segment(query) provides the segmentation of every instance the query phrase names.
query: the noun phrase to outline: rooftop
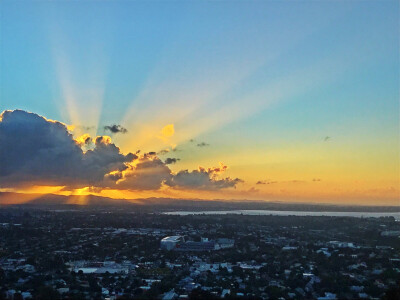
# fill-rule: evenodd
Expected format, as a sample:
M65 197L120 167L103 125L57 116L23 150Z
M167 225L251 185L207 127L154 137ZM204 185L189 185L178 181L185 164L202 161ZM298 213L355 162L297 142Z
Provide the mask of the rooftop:
M164 238L163 237L162 241L167 242L177 242L183 237L181 236L168 236Z

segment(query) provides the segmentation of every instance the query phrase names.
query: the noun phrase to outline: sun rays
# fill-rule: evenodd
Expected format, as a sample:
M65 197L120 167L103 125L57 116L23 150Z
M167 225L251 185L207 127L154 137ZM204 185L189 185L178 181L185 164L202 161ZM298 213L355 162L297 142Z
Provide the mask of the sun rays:
M298 34L295 39L276 44L272 43L277 36L267 34L261 35L251 31L250 36L257 36L260 40L251 47L234 39L228 40L226 46L219 45L217 52L211 45L218 43L222 36L217 32L207 37L203 37L208 43L191 46L183 50L180 45L188 37L171 34L171 38L164 43L157 53L158 54L143 80L144 84L131 98L130 104L122 110L116 122L124 125L135 137L115 136L116 140L125 152L143 148L147 151L157 151L165 147L166 143L173 147L211 131L214 131L231 123L245 119L268 108L269 104L287 100L307 88L316 77L323 78L324 71L318 64L312 68L320 70L320 74L304 73L301 69L271 77L267 71L281 60L283 56L312 35L318 33L318 27L307 27ZM110 48L104 46L111 37L94 34L86 43L85 49L77 45L72 48L70 34L57 25L55 16L51 19L50 42L52 46L53 60L62 94L62 101L59 107L66 123L74 126L73 132L76 137L87 133L92 136L102 135L103 117L108 113L103 110L107 89L107 78L109 62L111 57ZM176 131L173 137L161 138L159 133L167 124L174 124ZM259 85L253 85L254 78L261 74L271 78ZM318 20L321 26L326 26L336 18L330 18ZM72 54L76 52L76 48L83 52L77 60ZM88 33L95 32L94 28L84 28ZM182 51L186 55L178 56Z

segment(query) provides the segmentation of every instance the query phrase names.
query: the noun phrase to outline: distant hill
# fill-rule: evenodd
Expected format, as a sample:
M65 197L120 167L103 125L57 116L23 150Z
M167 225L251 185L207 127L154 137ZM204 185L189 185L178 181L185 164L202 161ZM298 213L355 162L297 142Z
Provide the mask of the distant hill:
M106 197L91 195L84 196L74 195L69 196L50 194L28 194L22 193L4 192L0 192L0 205L47 205L51 206L64 205L77 205L100 206L115 206L119 205L130 206L133 204L129 200L121 199L115 199Z
M76 195L67 196L51 194L30 194L7 192L0 192L0 207L5 206L17 206L37 208L56 209L62 209L69 208L76 209L109 208L133 210L148 211L162 211L185 210L193 211L210 210L273 210L296 211L336 211L381 212L400 212L400 206L368 206L317 204L301 203L279 202L256 201L248 200L222 200L218 199L214 200L190 199L158 198L130 199L116 199L93 195L80 196Z

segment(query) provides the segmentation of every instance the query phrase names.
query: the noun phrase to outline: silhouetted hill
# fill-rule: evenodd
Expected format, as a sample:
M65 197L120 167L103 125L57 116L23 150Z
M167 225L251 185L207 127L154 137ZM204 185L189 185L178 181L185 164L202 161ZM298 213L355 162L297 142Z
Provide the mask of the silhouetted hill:
M81 196L75 195L67 196L51 194L30 194L7 192L0 192L0 206L9 206L7 205L40 208L62 209L69 208L80 208L84 209L91 208L110 208L152 211L157 210L165 211L182 210L196 211L205 210L271 210L304 211L340 211L381 212L400 212L400 207L390 206L368 206L317 204L303 203L277 202L242 200L218 200L184 199L162 198L128 199L116 199L92 195Z

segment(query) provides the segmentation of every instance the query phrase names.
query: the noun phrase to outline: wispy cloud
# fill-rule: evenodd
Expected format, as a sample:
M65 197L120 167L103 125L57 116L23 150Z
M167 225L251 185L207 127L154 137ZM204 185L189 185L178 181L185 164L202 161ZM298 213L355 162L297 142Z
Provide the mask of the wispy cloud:
M203 142L199 143L198 142L197 147L203 147L210 146L210 144Z

